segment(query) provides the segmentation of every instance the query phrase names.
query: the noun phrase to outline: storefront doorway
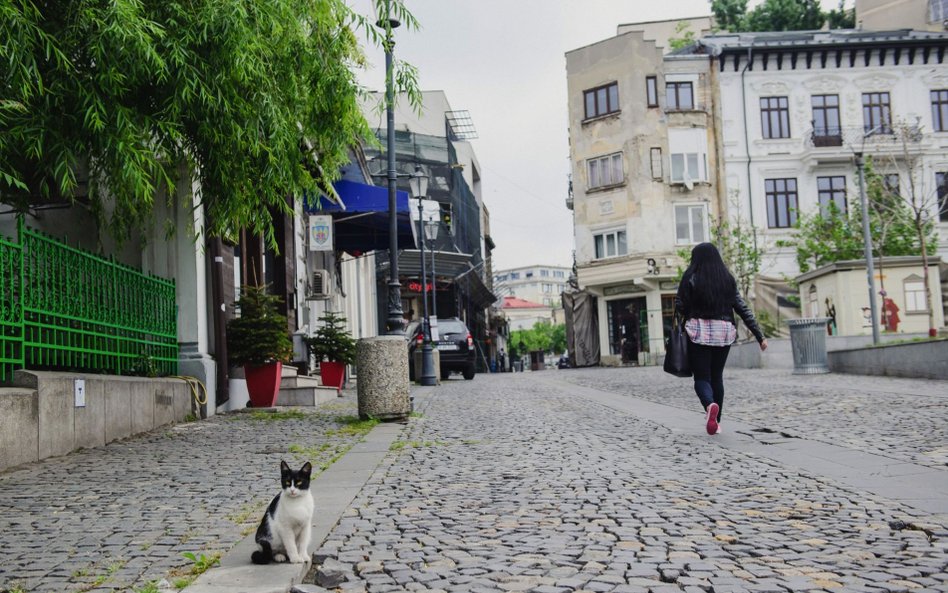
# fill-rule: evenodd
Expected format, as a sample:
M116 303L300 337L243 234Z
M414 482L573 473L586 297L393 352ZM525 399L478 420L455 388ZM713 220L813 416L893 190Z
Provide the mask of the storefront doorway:
M607 303L610 355L621 356L622 364L638 364L640 359L639 354L649 352L649 346L646 301L645 296L633 298L614 300Z

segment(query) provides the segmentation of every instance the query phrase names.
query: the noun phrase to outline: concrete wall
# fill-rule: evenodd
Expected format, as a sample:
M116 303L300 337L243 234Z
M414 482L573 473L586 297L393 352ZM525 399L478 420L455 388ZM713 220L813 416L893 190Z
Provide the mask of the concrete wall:
M833 372L929 379L948 380L948 340L939 340L900 344L888 346L835 351L829 353L829 367Z
M183 421L191 411L191 392L185 381L174 379L154 379L84 374L25 371L16 371L14 381L15 387L0 389L0 470L52 456L64 455L79 448L96 447L168 424ZM85 380L85 407L77 407L75 399L75 379Z
M789 338L768 338L768 349L762 353L756 341L748 342L732 346L728 359L727 365L731 367L744 368L793 369L793 356ZM872 344L872 336L827 336L826 341L827 352L832 353L838 351L869 348ZM896 341L900 341L926 337L927 333L917 334L884 334L880 336L883 343Z

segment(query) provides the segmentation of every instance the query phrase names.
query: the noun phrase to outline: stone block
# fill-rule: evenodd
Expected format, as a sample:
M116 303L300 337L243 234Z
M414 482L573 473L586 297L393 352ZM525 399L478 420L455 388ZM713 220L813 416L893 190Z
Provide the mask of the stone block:
M358 409L360 417L370 417L382 420L394 420L406 418L410 412L409 387L409 365L406 339L401 336L380 336L371 338L360 339L357 343L357 367L359 371L357 386Z
M38 454L40 459L52 456L65 455L75 448L74 377L58 375L54 377L45 377L38 383Z
M174 420L177 422L183 422L186 417L192 413L192 394L191 389L185 381L176 379L169 379L172 383L173 387L174 403ZM204 397L203 393L199 391L199 396ZM208 398L213 397L209 393ZM195 387L200 390L199 386Z
M0 471L10 467L38 460L38 422L39 418L37 393L33 390L16 388L0 388Z
M75 447L89 448L104 445L106 441L106 419L107 411L105 389L105 381L86 378L85 407L75 408Z
M130 391L131 413L131 434L136 434L148 431L155 427L155 398L156 386L146 381L126 381L121 386Z
M130 390L125 382L111 381L104 386L106 406L106 414L105 435L107 443L127 437L132 434L132 411Z

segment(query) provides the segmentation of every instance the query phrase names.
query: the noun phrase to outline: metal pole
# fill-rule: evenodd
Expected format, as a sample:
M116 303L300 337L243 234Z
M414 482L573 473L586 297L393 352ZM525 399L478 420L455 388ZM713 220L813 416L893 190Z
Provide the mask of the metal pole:
M389 244L389 259L388 308L387 331L388 335L404 335L404 324L398 268L397 214L396 193L397 176L395 154L394 84L393 63L393 54L394 42L391 30L398 26L398 22L390 18L389 5L387 0L386 5L386 16L389 24L386 28L385 51L386 81L387 140L389 228L390 239Z
M437 377L435 373L430 331L430 320L428 316L428 310L426 294L427 276L424 249L425 239L423 225L423 206L422 197L419 196L418 210L419 216L418 226L421 261L421 285L423 306L422 329L423 340L422 353L422 367L419 379L420 384L424 386L433 386L437 384Z
M431 264L432 270L432 307L433 309L432 314L435 319L437 319L437 288L436 283L435 260L436 262L435 253L435 248L434 241L432 241L431 248L431 254L432 260Z
M872 247L869 218L868 207L865 190L864 171L862 153L856 153L855 155L858 172L859 190L861 207L864 247L864 253L866 261L867 278L873 339L873 344L880 344L880 339L877 305L875 295L874 272L874 265L872 257Z

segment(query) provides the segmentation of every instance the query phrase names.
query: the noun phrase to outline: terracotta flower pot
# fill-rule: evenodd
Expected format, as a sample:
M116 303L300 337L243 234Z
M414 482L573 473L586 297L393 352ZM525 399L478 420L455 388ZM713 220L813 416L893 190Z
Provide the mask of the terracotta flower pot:
M320 373L323 385L337 388L338 391L342 389L345 374L345 364L340 362L330 362L324 361L320 363Z
M254 408L272 407L276 404L282 373L282 362L275 362L262 365L244 365L245 374L250 400Z

